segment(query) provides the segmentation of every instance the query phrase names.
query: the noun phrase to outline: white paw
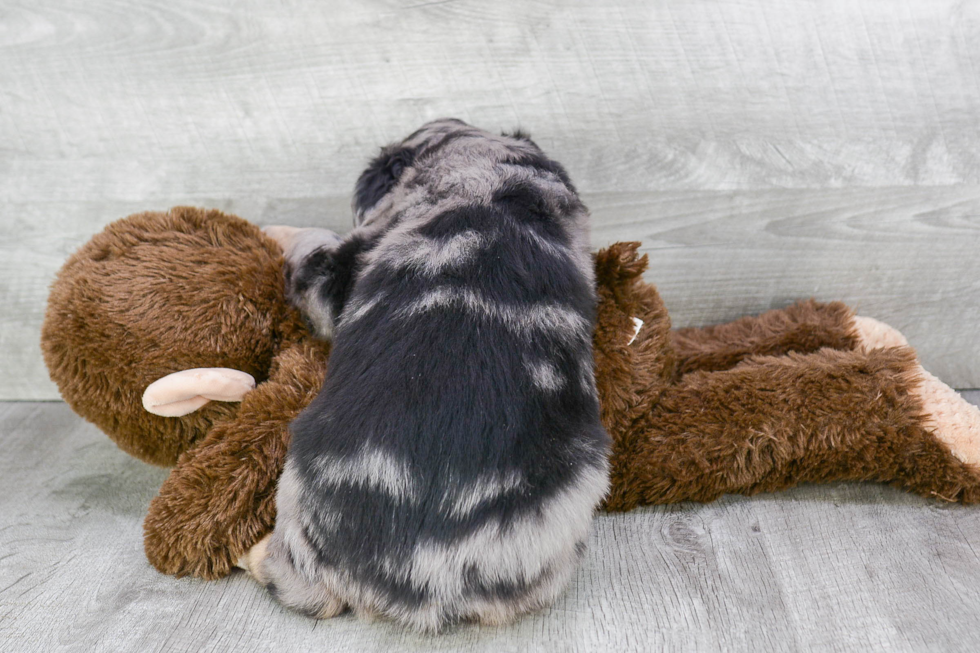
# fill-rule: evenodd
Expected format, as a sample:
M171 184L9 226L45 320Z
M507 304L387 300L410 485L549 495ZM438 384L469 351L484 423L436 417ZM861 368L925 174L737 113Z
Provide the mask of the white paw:
M336 616L345 610L345 604L336 597L331 597L323 602L322 606L316 615L316 619L328 619Z

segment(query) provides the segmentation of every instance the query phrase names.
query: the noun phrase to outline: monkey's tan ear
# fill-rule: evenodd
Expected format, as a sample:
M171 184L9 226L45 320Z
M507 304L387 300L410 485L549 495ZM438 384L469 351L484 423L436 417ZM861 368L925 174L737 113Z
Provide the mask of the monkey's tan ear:
M143 406L148 412L165 417L179 417L194 412L212 400L231 402L238 402L255 387L255 380L250 374L236 370L225 368L195 368L172 373L150 384L145 390L142 398Z
M342 242L342 237L332 230L321 228L300 228L278 225L272 225L262 228L265 235L276 241L280 246L287 261L295 265L300 263L313 252L322 247L335 247Z
M288 254L298 239L301 229L294 227L282 225L271 225L263 228L263 232L278 243L285 254Z

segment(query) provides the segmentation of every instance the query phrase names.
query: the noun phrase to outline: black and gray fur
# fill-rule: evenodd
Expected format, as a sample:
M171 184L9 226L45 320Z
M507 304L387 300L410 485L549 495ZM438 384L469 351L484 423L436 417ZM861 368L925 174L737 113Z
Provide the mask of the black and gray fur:
M292 441L277 496L278 522L256 574L285 605L324 618L350 606L361 615L384 615L424 631L462 620L502 623L549 604L563 591L583 552L594 510L608 488L608 437L600 423L591 345L596 303L585 209L564 171L523 134L495 136L453 119L428 123L400 143L384 148L357 181L354 205L357 226L344 238L292 256L288 283L293 301L301 306L321 335L334 337L328 377L319 395L292 425Z

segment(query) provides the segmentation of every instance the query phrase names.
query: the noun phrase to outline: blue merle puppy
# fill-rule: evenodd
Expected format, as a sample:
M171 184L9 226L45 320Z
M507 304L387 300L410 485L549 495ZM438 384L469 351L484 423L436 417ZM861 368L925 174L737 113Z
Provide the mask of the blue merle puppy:
M497 625L552 603L565 587L582 556L596 506L607 491L609 439L600 422L591 344L596 303L586 210L563 168L522 134L496 136L456 120L438 120L381 151L359 178L353 203L356 227L342 239L324 231L296 238L287 248L289 294L322 336L334 338L327 379L315 401L291 424L292 440L277 496L278 518L273 534L250 551L243 563L285 605L321 619L350 607L361 616L383 615L426 632L466 619Z

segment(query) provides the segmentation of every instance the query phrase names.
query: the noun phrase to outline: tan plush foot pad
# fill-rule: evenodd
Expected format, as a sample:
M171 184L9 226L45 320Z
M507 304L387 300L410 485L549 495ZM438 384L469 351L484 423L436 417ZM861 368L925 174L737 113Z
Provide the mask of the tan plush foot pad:
M859 348L865 351L875 349L904 346L908 345L906 338L898 331L892 327L875 319L861 316L854 316L854 328L857 334Z
M264 583L265 579L260 577L260 564L268 555L267 551L269 542L272 534L270 533L260 540L237 561L236 566L248 571L258 582Z
M940 441L947 445L955 457L968 464L980 466L980 409L968 402L952 389L937 378L920 367L922 382L915 390L921 401L926 415L926 427L934 433Z

